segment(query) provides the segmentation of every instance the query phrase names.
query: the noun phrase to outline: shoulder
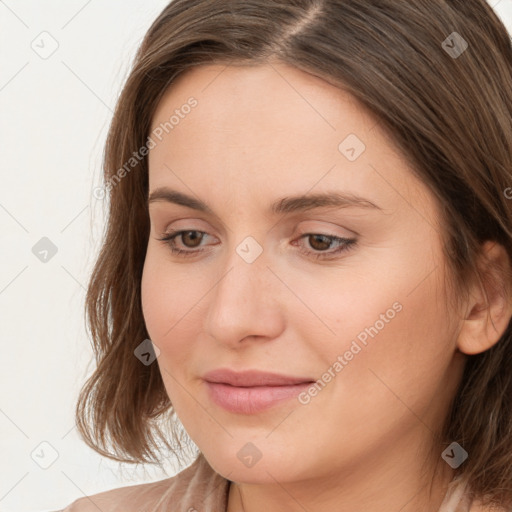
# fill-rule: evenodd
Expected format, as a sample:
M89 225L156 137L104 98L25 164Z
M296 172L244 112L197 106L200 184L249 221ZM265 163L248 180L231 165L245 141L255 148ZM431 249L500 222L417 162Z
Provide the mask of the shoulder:
M144 507L156 505L159 498L172 487L172 482L174 477L157 482L133 485L114 489L88 496L81 497L74 501L63 510L58 512L98 512L98 510L105 512L112 512L120 510L124 510L127 512L132 510L145 511Z
M510 512L510 510L500 506L494 505L487 505L483 504L480 500L477 500L472 503L471 509L470 507L469 512Z
M460 477L457 477L450 483L444 500L438 512L512 512L511 510L504 507L484 503L480 498L474 496L468 483Z
M192 464L173 477L155 482L134 485L118 488L77 499L60 512L113 512L162 512L166 511L187 512L191 510L210 510L225 509L229 485L229 481L214 471L201 453Z

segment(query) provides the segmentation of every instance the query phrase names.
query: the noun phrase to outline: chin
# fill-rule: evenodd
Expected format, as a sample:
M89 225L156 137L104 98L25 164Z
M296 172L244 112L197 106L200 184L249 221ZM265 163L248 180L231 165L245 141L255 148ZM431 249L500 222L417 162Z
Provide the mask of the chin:
M304 459L299 464L293 461L294 457L269 448L259 450L249 442L234 442L223 452L207 450L202 452L207 461L214 470L225 478L242 483L264 484L275 483L275 481L284 482L298 478L302 476L293 472L303 467ZM236 445L242 447L235 450L231 448ZM269 450L270 456L264 454L265 450Z

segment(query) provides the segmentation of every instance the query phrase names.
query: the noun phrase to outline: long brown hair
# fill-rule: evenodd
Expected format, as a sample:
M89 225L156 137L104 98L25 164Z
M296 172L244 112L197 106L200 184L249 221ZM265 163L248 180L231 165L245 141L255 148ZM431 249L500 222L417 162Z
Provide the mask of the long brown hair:
M152 116L162 95L178 76L192 66L214 63L259 65L275 59L315 75L353 94L373 115L407 157L416 176L427 184L441 206L445 256L460 298L470 277L485 279L477 270L477 258L482 241L493 240L503 245L512 259L512 208L505 190L512 185L512 45L507 29L484 0L174 0L161 13L145 35L116 106L105 149L104 172L109 204L109 217L101 251L90 280L86 300L86 314L98 366L81 391L76 411L78 429L88 445L107 457L126 462L157 462L159 450L165 447L177 452L182 438L157 365L143 365L134 355L134 350L148 335L142 315L140 285L149 233L147 149ZM471 456L456 472L468 479L474 495L512 506L512 345L510 324L498 343L484 353L468 356L464 374L440 437L446 445L456 440Z

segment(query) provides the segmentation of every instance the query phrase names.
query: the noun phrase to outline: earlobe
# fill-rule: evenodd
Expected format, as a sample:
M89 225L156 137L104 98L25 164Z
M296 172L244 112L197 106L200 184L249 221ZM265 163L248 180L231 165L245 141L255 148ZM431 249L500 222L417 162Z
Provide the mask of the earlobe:
M487 240L482 246L482 250L479 262L479 267L482 277L482 285L477 280L470 290L470 299L467 304L462 326L457 341L457 348L465 354L470 355L481 353L489 349L498 342L508 326L512 313L511 288L511 265L509 257L504 247L496 242ZM483 289L487 292L487 299Z

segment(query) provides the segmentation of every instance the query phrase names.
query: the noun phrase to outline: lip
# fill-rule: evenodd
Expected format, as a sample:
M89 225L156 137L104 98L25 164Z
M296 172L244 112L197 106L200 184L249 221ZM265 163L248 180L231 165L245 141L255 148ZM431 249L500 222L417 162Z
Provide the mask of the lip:
M228 369L217 369L204 374L203 379L209 382L216 383L228 384L232 386L243 387L266 386L283 386L314 382L314 379L307 377L298 377L288 376L276 373L266 372L255 370L249 370L238 372Z
M237 372L227 369L219 369L207 373L203 377L207 385L210 397L216 404L231 412L242 414L254 414L270 408L286 400L293 398L309 387L315 381L308 377L295 377L274 373L252 370Z

